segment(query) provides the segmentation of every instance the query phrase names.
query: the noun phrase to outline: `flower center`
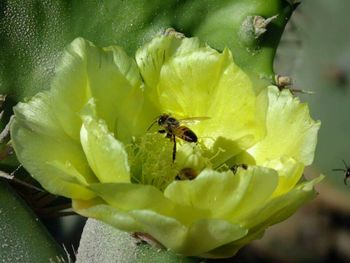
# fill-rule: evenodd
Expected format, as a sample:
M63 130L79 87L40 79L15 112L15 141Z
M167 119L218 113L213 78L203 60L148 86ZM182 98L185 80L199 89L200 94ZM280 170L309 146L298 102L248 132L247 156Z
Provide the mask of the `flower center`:
M134 139L134 141L126 147L129 158L129 163L131 167L131 179L133 183L145 184L152 185L163 191L169 184L175 180L193 180L203 169L212 167L209 159L203 156L200 144L185 142L180 139L176 139L177 148L175 161L172 160L174 143L163 135L156 132L151 133L147 133L140 137Z

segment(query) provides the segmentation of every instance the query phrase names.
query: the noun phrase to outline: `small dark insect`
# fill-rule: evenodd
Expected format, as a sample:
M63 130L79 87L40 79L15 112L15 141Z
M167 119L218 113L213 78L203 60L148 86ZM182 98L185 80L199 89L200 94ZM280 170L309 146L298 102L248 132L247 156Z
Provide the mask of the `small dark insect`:
M345 166L345 169L338 168L336 169L331 169L334 171L340 171L344 172L344 184L347 185L347 180L350 176L350 168L346 163L344 160L342 160Z
M176 138L179 138L185 141L190 142L197 142L198 140L197 136L192 130L187 127L183 125L180 124L183 122L188 122L199 121L204 119L208 119L208 117L196 117L177 120L177 119L168 114L162 114L155 120L147 130L148 131L156 122L162 129L157 132L166 134L166 137L171 139L174 143L173 150L172 159L174 163L176 156Z
M177 180L192 180L196 178L198 174L197 173L193 168L184 168L182 169L181 169L175 178Z
M240 167L244 169L245 170L249 169L248 168L248 165L246 164L237 164L233 165L230 169L233 173L234 174L238 173L237 172L237 169Z

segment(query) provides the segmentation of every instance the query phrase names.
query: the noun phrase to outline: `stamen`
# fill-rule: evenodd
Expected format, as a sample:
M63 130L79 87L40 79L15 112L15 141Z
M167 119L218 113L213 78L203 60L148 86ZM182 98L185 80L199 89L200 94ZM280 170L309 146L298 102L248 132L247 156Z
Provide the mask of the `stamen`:
M211 160L203 155L203 150L200 144L178 141L178 149L174 163L172 159L173 143L162 134L156 133L146 133L146 134L134 140L126 146L129 158L129 163L131 167L131 179L132 183L152 185L163 191L171 182L177 179L179 174L186 169L194 172L190 174L198 175L203 169L212 167ZM218 154L223 150L219 150Z
M152 185L161 190L165 189L167 185L171 183L174 179L179 170L172 160L172 150L173 144L161 134L155 133L147 133L132 144L130 144L126 147L128 152L129 162L131 166L132 178L132 182L136 183Z

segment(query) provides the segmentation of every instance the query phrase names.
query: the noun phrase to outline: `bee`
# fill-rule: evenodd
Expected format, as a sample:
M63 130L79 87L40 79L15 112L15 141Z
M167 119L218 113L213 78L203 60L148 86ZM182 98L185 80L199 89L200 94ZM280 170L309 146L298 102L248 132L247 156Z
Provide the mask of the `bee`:
M340 171L344 172L344 184L347 185L347 180L350 176L350 168L346 163L344 160L342 160L344 164L345 168L345 169L338 168L336 169L331 169L334 171Z
M156 123L162 128L158 132L166 135L166 137L173 141L173 148L172 159L174 163L176 156L176 138L179 138L187 142L192 142L197 143L198 139L197 135L189 128L181 124L183 122L190 122L203 120L209 117L197 117L182 119L179 120L175 118L168 114L162 114L155 120L147 130L150 130L153 125Z
M194 169L190 168L185 168L181 169L175 178L175 180L192 180L196 178L198 174L197 173Z
M246 164L236 164L234 165L229 169L234 173L232 174L236 174L238 169L238 168L242 168L242 169L246 170L248 169L248 165Z

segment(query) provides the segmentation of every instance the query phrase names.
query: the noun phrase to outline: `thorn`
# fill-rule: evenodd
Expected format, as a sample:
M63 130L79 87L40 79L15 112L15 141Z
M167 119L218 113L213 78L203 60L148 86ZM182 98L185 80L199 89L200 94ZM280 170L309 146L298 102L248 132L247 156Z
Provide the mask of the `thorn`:
M13 172L9 174L0 170L0 178L3 178L12 181L17 184L22 185L28 188L33 189L40 192L45 192L44 190L37 187L19 179L15 178L14 174L23 166L21 165L17 167Z
M161 35L168 36L173 36L178 39L182 39L186 37L185 36L183 33L179 32L178 32L173 28L168 28L162 31L164 32L161 32Z
M14 118L14 116L13 114L10 118L9 122L8 122L3 130L2 132L1 130L0 137L0 142L1 144L8 135L9 135L10 131L10 127L12 122Z
M317 93L313 91L309 91L300 89L289 88L289 89L293 94L296 93L301 93L311 95L313 95Z
M267 25L278 17L278 15L276 15L269 18L265 18L261 16L255 16L253 17L254 33L256 39L258 38L267 31Z

